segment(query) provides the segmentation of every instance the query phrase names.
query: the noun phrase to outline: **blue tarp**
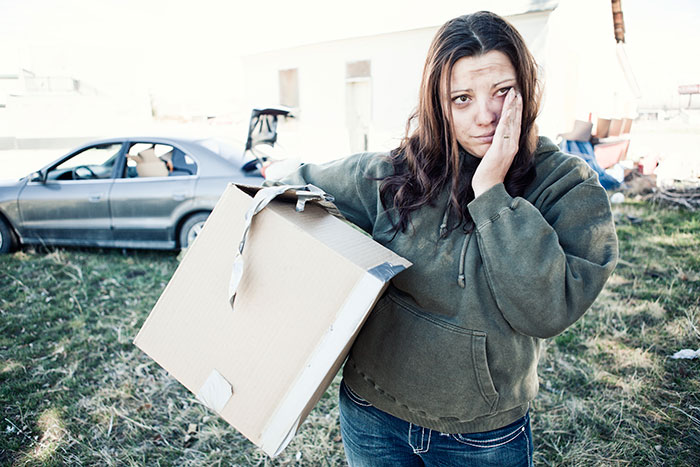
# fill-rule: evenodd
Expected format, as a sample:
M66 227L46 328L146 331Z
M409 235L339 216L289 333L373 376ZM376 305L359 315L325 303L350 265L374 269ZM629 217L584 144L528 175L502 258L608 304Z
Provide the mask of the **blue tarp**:
M579 156L598 174L601 185L607 190L618 188L620 186L620 182L610 175L606 173L604 169L597 163L593 147L590 142L583 142L564 139L560 144L560 147L563 152Z

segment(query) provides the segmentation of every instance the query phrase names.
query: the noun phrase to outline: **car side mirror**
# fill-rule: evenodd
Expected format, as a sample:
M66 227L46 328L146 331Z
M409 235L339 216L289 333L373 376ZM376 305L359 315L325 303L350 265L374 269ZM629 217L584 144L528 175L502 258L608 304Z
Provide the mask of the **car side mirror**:
M43 171L37 171L30 174L30 181L32 182L36 182L45 183L46 179L46 173Z

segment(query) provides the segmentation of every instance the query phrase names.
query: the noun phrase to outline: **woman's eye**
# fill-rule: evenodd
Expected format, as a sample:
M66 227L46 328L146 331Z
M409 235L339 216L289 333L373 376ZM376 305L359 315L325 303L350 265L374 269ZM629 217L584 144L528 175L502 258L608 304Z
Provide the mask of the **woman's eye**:
M506 87L498 90L497 93L500 96L505 96L512 87Z
M465 95L462 95L455 97L453 100L454 103L459 104L465 104L469 102L470 100L471 99L467 96Z

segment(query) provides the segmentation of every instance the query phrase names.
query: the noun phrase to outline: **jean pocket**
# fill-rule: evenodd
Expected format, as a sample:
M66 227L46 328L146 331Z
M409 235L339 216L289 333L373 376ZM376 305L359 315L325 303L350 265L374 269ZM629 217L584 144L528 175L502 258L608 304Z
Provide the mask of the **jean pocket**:
M350 387L346 385L344 381L342 381L341 384L342 389L350 400L354 403L360 406L365 407L370 407L372 404L363 398L353 391Z
M526 426L529 420L525 416L523 421L515 426L510 425L506 427L483 433L461 434L455 434L451 435L453 439L461 444L467 445L476 448L481 448L485 449L503 446L516 440L521 436L526 435Z

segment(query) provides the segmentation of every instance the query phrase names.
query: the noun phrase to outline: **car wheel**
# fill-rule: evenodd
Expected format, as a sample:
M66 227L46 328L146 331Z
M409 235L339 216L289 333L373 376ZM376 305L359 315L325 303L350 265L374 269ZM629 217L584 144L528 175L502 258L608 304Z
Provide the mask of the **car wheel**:
M179 244L182 249L189 247L200 232L205 222L209 215L209 213L202 212L193 215L184 222L180 230L179 239Z
M0 254L4 254L10 252L13 246L13 239L12 232L9 226L4 219L0 218Z

